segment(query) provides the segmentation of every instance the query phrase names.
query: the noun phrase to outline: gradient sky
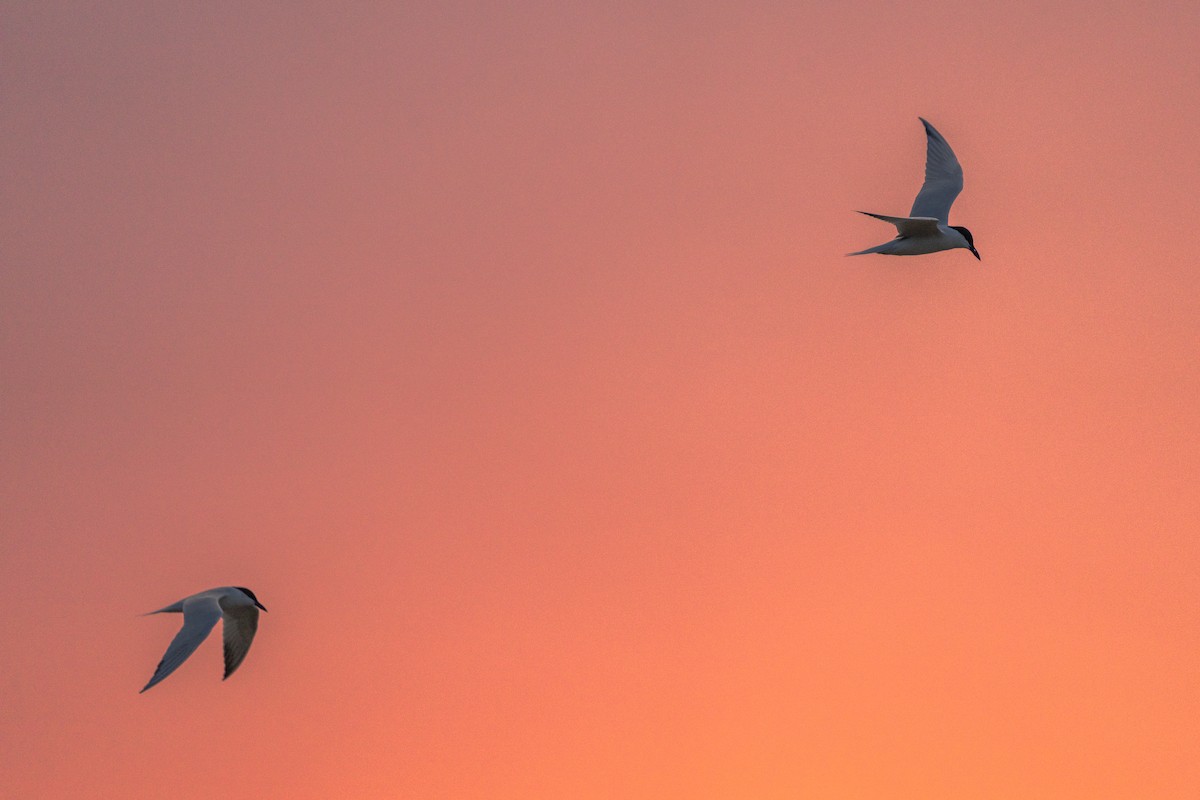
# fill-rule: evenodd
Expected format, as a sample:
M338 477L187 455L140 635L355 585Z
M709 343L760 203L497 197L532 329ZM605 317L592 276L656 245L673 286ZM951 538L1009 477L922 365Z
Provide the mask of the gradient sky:
M72 3L37 0L0 9L0 255L0 605L0 790L9 798L1195 798L1200 790L1200 373L1200 102L1197 3L561 3ZM972 229L983 263L962 249L914 259L842 256L892 236L893 230L852 210L907 214L923 173L922 114L956 149L967 179L951 220ZM216 636L163 684L139 696L180 619L137 616L192 592L226 583L250 586L269 609L246 664L224 684Z

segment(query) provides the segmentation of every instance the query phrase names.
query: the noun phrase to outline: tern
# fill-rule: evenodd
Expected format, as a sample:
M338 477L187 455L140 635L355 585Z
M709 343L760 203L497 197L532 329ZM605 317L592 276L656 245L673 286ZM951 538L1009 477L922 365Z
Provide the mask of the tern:
M183 626L172 641L150 680L140 692L144 692L166 678L182 664L206 638L218 620L223 619L224 659L225 666L224 679L228 678L242 663L251 645L257 629L259 610L266 611L252 591L243 587L220 587L194 594L149 614L170 613L183 613Z
M908 217L895 217L865 212L858 212L892 224L897 228L898 234L896 238L881 245L846 255L858 255L874 253L889 255L918 255L959 248L968 249L977 259L982 260L974 245L973 236L966 227L948 225L948 217L951 206L963 187L963 171L953 151L942 135L926 119L920 118L927 134L927 149L925 181L915 200Z

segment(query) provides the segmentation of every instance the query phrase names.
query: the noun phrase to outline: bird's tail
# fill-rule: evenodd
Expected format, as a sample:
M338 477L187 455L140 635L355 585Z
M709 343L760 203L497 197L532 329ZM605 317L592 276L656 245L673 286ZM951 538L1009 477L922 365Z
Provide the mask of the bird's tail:
M877 253L886 253L892 242L887 242L877 246L860 251L845 254L847 256L852 256Z
M182 613L183 609L183 601L181 600L163 608L142 614L142 616L152 615L162 613Z

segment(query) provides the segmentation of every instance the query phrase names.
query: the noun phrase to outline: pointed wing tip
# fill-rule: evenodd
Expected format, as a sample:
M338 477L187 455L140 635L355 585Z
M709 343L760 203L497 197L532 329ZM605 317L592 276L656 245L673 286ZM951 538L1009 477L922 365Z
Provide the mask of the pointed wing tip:
M221 680L229 680L229 675L234 674L246 659L246 654L251 651L248 647L238 655L231 655L226 657L226 672L221 676Z
M139 692L140 694L157 685L170 675L170 671L162 675L161 671L162 665L161 662L159 666L148 682Z
M148 682L139 692L139 694L146 692L146 691L159 683L166 676L164 675L160 677L160 672L162 665L161 661L156 669L154 674Z
M232 658L227 657L225 661L222 681L227 680L238 668L245 655L243 652L242 658L234 662Z

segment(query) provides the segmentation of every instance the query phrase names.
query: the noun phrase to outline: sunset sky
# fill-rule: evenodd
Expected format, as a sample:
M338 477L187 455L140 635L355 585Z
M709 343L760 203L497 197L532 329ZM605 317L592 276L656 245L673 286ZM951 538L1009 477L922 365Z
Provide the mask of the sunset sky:
M1200 790L1200 3L868 2L167 3L5 2L0 21L0 796L19 799L636 798L1190 798ZM948 138L966 173L950 222L971 228L983 262L963 249L913 258L842 255L886 241L895 230L854 210L906 215L923 176L925 143L920 114ZM241 670L224 683L218 635L158 687L139 695L182 620L141 615L206 587L247 585L270 611Z

